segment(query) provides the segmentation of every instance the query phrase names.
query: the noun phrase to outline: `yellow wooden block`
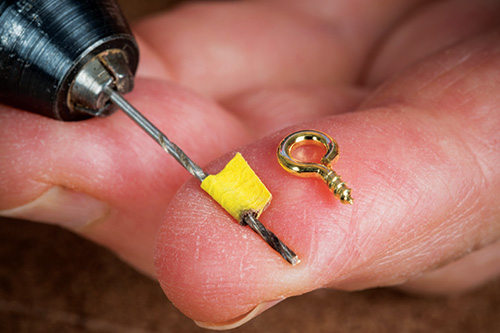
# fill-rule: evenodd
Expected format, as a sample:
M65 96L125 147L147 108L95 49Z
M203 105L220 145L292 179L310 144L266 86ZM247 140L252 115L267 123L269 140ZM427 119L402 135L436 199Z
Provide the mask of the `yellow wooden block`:
M239 152L228 163L221 172L215 175L208 175L201 184L201 187L230 214L240 222L242 213L249 211L256 212L258 217L271 201L272 195L244 159Z

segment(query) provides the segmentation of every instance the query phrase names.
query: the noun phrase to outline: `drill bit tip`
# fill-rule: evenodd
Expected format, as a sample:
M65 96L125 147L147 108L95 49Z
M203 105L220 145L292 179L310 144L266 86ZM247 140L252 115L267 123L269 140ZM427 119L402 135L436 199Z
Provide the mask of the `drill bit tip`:
M294 266L301 262L297 255L285 244L272 232L269 230L258 220L253 212L247 212L242 215L241 222L242 224L249 225L251 229L255 231L264 240L289 263Z

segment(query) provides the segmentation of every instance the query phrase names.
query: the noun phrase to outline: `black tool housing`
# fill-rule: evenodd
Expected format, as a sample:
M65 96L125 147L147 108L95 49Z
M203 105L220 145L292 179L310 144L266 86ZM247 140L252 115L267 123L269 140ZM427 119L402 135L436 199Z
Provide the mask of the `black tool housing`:
M0 102L6 104L60 120L78 120L90 117L90 115L68 108L68 92L76 75L86 63L98 54L108 49L119 49L125 53L132 74L136 71L139 53L135 40L117 3L112 0L0 0Z

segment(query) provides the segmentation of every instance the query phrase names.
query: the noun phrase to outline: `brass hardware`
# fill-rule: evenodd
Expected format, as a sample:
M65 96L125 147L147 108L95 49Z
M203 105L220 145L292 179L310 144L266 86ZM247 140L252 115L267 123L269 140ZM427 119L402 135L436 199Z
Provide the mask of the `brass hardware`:
M338 143L326 134L315 130L303 130L291 134L284 138L278 147L277 154L278 160L280 164L284 169L293 174L302 177L318 177L324 180L335 197L339 199L344 204L353 204L353 199L351 196L351 189L344 183L339 175L332 169L332 165L336 163L338 159ZM311 163L300 161L292 157L292 151L300 146L310 144L320 145L326 148L326 152L321 160L321 164L315 163Z

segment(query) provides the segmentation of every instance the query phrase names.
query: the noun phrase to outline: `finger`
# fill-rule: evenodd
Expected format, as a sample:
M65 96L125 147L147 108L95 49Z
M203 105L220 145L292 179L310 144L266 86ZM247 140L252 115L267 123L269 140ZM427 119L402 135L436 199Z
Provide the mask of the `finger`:
M182 183L189 178L189 174L129 119L119 112L105 119L93 119L83 122L65 123L2 106L0 112L1 135L0 146L0 167L2 171L0 191L0 207L2 215L56 224L69 228L112 249L123 258L145 272L152 274L153 242L158 224L170 199ZM223 153L249 140L248 134L236 118L211 102L177 87L152 80L138 80L134 93L128 96L131 102L197 162L202 165Z
M347 112L354 110L368 93L359 88L332 86L309 86L301 85L278 88L267 88L252 90L234 97L223 102L224 107L237 117L257 137L263 136L289 126L335 114Z
M350 82L356 79L367 51L400 13L412 7L415 1L397 1L389 0L382 6L372 1L366 1L355 4L351 2L298 1L282 3L259 1L200 3L185 5L171 12L148 19L135 25L135 30L140 39L142 48L157 55L169 71L169 77L197 91L219 99L226 98L250 89L273 86L278 87L290 84L327 84L339 82ZM140 71L138 75L150 75L151 71Z
M172 80L171 74L168 65L162 58L140 35L136 35L136 40L141 53L140 57L141 61L139 63L136 75L137 77L157 79L158 80L165 81Z
M376 47L377 51L373 56L372 63L365 74L365 82L372 86L380 84L387 77L405 68L409 65L429 55L446 48L460 41L471 37L496 25L500 6L499 2L486 0L472 2L465 0L449 0L447 1L429 2L425 5L415 9L411 14L392 28Z
M471 253L450 264L424 274L398 287L404 290L417 293L436 294L447 294L458 293L475 288L499 276L500 274L500 241L494 243Z
M274 195L273 202L261 217L262 222L295 251L303 262L292 268L250 230L240 226L192 182L185 185L173 199L157 239L156 266L159 280L168 297L187 315L206 326L239 325L269 305L284 298L326 286L349 290L380 286L399 285L499 239L500 178L496 169L500 162L498 151L500 116L496 111L500 105L497 89L500 48L497 31L448 50L388 83L364 104L358 112L344 114L309 123L307 127L330 133L340 145L340 159L334 168L352 188L355 200L353 206L341 206L320 180L298 178L282 170L276 160L275 152L280 139L297 128L290 128L239 150ZM221 170L229 155L208 168L212 173Z

